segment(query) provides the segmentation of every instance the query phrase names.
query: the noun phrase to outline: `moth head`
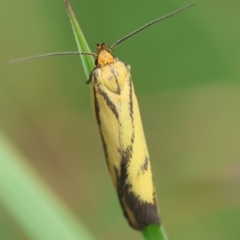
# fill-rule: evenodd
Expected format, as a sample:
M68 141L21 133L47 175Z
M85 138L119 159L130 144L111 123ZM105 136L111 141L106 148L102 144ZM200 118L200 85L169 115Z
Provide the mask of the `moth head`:
M97 49L97 57L95 61L95 65L99 67L106 66L104 65L110 64L115 62L115 61L114 57L110 53L112 49L109 47L104 43L99 43L96 45ZM108 50L105 50L105 47L108 47Z

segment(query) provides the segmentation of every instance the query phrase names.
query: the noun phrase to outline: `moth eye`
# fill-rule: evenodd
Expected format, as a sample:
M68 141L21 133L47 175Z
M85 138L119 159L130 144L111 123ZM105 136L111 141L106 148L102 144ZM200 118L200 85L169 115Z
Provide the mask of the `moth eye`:
M96 45L98 48L101 44L102 43L97 43Z

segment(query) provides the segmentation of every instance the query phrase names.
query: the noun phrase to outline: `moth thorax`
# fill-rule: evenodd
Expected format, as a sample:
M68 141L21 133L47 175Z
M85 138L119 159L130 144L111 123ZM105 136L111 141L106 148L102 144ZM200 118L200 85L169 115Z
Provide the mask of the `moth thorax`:
M99 67L101 67L107 64L109 64L115 62L115 61L114 57L107 51L103 50L98 54L97 63Z

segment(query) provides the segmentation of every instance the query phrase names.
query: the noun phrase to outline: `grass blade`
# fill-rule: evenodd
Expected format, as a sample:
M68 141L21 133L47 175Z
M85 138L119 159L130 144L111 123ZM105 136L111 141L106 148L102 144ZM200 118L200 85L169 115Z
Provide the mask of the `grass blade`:
M64 0L65 4L66 4L67 10L70 20L72 27L79 51L80 52L85 52L89 53L91 52L89 47L82 32L73 12L69 2L68 0ZM91 72L94 68L95 66L94 61L92 56L80 55L83 65L85 73L87 77L88 78Z
M147 227L142 231L143 236L145 240L168 240L168 238L164 230L163 226L160 226L160 227L156 225L151 225Z
M28 164L26 159L13 147L3 134L0 133L0 203L25 232L29 239L46 240L51 240L55 239L62 240L75 240L84 239L89 240L93 239L87 231L83 228L79 222L47 187Z

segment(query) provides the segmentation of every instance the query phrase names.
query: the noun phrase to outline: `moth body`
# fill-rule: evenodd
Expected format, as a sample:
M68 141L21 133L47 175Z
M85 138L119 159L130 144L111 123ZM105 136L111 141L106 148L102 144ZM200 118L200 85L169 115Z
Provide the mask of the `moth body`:
M108 167L110 173L121 204L123 209L124 214L128 220L129 224L135 229L141 230L151 224L160 224L154 186L153 187L152 175L148 152L141 121L139 109L131 78L130 67L125 65L123 62L117 60L107 51L101 49L96 60L96 67L92 72L90 77L92 93L92 99L93 107L98 125Z

